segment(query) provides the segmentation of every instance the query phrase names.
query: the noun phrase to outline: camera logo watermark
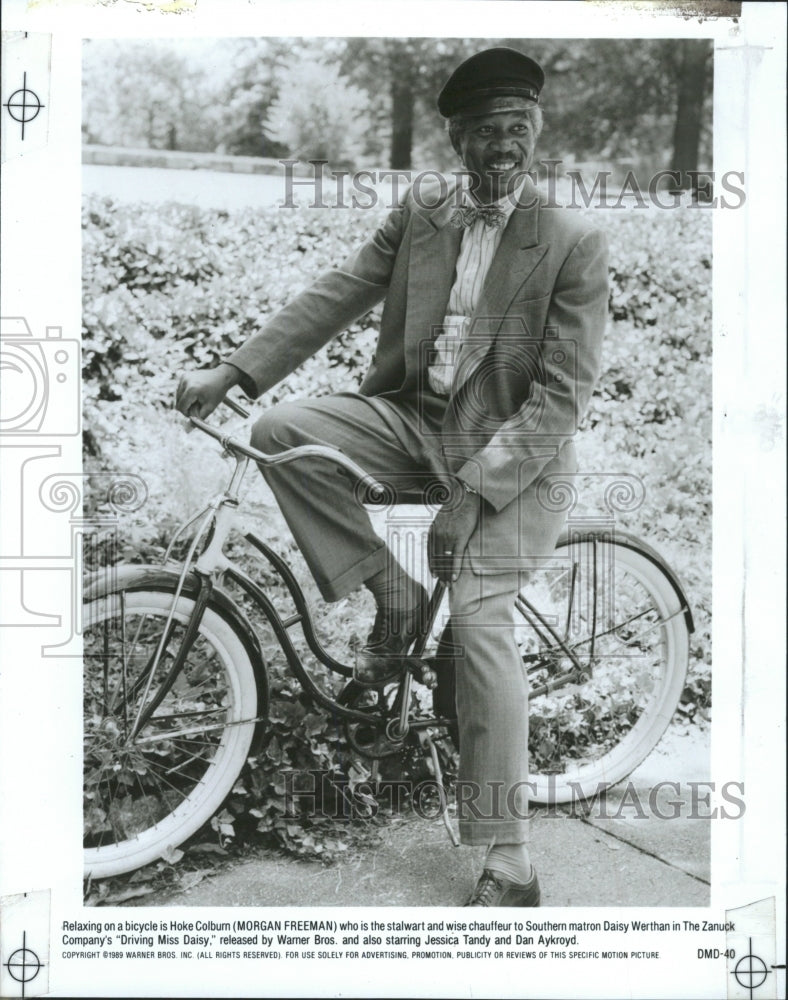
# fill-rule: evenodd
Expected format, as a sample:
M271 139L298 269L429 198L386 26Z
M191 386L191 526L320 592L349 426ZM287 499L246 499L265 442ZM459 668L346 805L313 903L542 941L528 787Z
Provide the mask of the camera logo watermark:
M141 507L148 495L144 481L135 474L63 472L63 452L76 443L62 440L80 435L80 341L64 336L61 326L46 326L43 337L35 334L24 317L13 316L0 321L0 454L3 470L3 516L0 520L0 581L3 593L0 627L67 629L67 635L59 642L41 645L43 656L81 656L81 583L84 566L97 563L109 572L117 559L119 518ZM85 497L89 491L96 499L96 516L85 516Z
M63 338L61 327L47 326L44 338L34 336L26 320L21 317L3 318L0 330L0 369L3 381L3 390L0 399L0 435L38 435L50 437L74 436L80 433L79 389L80 385L80 341Z

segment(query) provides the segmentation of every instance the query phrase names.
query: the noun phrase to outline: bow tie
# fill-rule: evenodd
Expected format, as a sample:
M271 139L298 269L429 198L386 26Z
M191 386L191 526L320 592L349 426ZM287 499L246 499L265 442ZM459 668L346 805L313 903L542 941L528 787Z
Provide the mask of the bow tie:
M495 205L484 205L482 206L464 206L455 210L450 219L451 224L457 228L467 228L471 226L479 219L483 220L486 226L494 228L502 228L506 223L508 215Z

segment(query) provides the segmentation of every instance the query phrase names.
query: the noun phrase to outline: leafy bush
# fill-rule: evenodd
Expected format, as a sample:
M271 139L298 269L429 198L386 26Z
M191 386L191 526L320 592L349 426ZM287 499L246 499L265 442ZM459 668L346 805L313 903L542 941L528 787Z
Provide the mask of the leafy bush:
M321 270L340 261L380 221L380 212L270 208L232 213L168 205L152 210L93 198L84 204L84 304L83 365L88 469L143 472L151 495L147 506L128 521L120 557L142 561L158 560L170 529L197 499L211 494L224 476L220 459L201 441L187 439L172 420L171 402L179 369L211 366L239 345ZM611 250L610 326L606 341L603 371L578 441L582 468L589 471L638 475L646 488L643 506L616 522L654 543L683 578L695 617L691 670L682 704L685 719L705 720L710 702L710 618L711 218L701 211L587 212L608 231ZM359 825L286 814L282 805L281 770L322 770L352 781L366 778L364 767L352 768L342 732L328 716L310 706L291 677L271 636L265 640L272 674L272 722L265 749L249 763L213 829L220 848L233 836L257 835L297 853L333 857L349 843ZM356 388L374 348L377 315L371 312L268 394L268 401ZM253 502L249 510L306 581L309 576L276 508ZM351 607L321 605L318 618L326 637L345 646L351 630L365 633ZM595 515L600 510L591 480L578 516Z
M367 114L370 102L369 94L343 77L338 66L325 59L311 57L283 66L278 73L278 95L269 108L264 130L268 137L288 149L291 159L324 159L335 165L353 162L360 152L369 126Z
M374 224L373 213L359 213L273 209L234 213L206 211L173 203L141 214L137 207L115 204L109 199L89 199L83 211L84 253L83 373L92 424L94 402L107 401L168 407L171 403L174 374L183 367L210 367L249 337L316 274L342 258ZM278 389L274 399L296 392L329 392L336 384L336 372L320 374L326 366L357 377L375 336L370 317L357 323ZM352 335L365 332L359 343Z

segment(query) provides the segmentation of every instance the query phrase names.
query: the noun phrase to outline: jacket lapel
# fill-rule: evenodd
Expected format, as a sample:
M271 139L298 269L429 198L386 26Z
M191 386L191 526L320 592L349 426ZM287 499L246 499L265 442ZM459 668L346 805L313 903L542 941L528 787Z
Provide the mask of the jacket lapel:
M405 331L405 359L407 372L415 373L423 368L424 355L420 355L434 339L437 327L443 324L453 280L463 230L449 224L455 207L452 191L446 200L434 209L418 209L413 213L412 231L408 271L407 305Z
M456 366L453 393L456 393L482 361L505 318L512 301L542 259L548 247L538 243L539 195L530 179L526 178L519 203L509 220L489 269L476 310L471 318L469 337L463 344L460 353L461 362Z

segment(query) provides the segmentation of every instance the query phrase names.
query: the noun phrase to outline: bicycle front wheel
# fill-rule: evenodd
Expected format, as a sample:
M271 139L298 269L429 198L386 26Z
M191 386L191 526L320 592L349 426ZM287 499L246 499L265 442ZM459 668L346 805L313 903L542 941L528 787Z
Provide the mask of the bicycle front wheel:
M228 621L211 606L205 610L196 639L181 670L170 684L163 683L180 645L195 602L188 597L179 597L170 626L166 627L174 596L173 592L153 590L121 590L87 603L84 612L84 873L95 878L121 874L151 862L186 840L211 818L234 785L249 752L258 706L255 672L242 638ZM137 727L143 707L156 706L147 722ZM151 669L161 646L157 667Z
M517 598L518 636L530 685L529 730L530 779L534 803L564 803L594 797L630 774L658 743L675 712L684 687L689 653L689 632L682 597L664 570L643 552L605 539L583 538L556 549L558 567L543 574ZM538 619L529 609L539 609Z

